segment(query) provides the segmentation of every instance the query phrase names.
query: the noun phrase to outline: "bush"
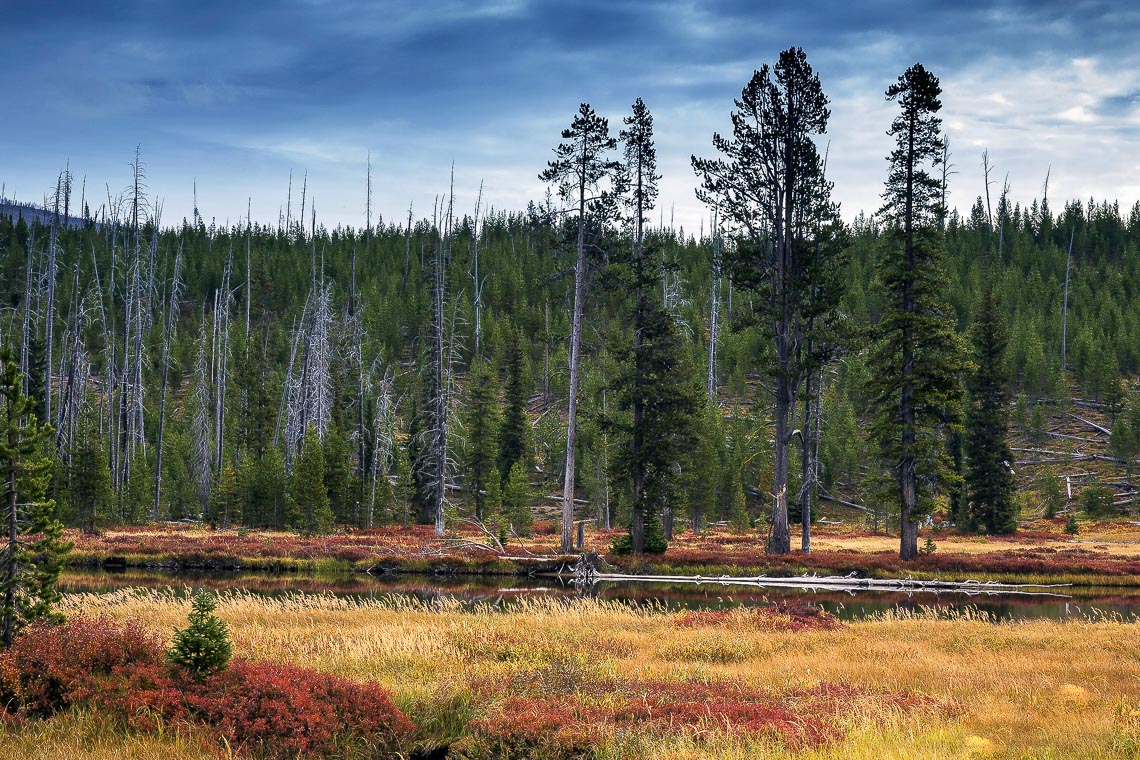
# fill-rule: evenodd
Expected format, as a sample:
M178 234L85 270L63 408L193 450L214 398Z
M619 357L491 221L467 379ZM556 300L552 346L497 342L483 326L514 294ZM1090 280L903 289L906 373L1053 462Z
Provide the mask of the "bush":
M191 712L235 748L253 750L269 757L291 757L297 754L325 754L339 749L342 755L349 744L358 756L387 757L413 730L413 725L391 701L386 691L376 683L360 683L332 675L290 665L235 660L228 669L208 677L187 698Z
M90 710L102 720L111 720L139 730L153 731L175 723L205 723L211 734L234 748L253 751L265 757L282 758L305 754L362 757L389 757L415 728L377 682L361 683L295 666L234 660L229 669L190 679L186 671L168 661L159 637L132 622L119 623L108 617L90 618L76 617L61 625L34 624L23 631L10 648L0 653L0 705L10 713L42 718L73 707Z
M196 678L223 670L230 660L232 649L226 623L211 613L217 606L212 592L198 591L193 596L188 628L181 630L176 628L171 648L167 654L167 659L172 663L183 668Z
M160 638L135 623L119 623L107 617L92 618L76 617L61 625L36 624L27 628L0 657L0 698L9 711L21 711L34 716L47 716L97 697L110 705L115 695L135 690L144 701L153 702L146 694L153 692L168 692L174 685L163 667L164 653Z

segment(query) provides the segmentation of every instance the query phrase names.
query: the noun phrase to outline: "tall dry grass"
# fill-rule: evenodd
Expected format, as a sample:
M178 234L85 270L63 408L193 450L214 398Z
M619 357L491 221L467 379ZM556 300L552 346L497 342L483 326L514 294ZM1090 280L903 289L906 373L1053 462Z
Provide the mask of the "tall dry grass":
M217 613L230 624L236 655L301 664L352 678L380 680L412 718L440 736L456 736L480 708L472 704L468 684L548 672L552 663L587 684L639 679L694 682L731 682L782 694L826 682L930 696L949 709L906 713L873 701L845 706L839 719L846 734L840 742L800 753L811 758L1011 757L1128 758L1140 737L1129 737L1118 716L1140 706L1140 644L1137 624L1115 620L997 624L981 613L925 611L884 615L835 630L791 631L752 615L707 626L678 625L678 616L655 606L636 608L614 602L529 599L505 611L450 601L424 602L395 597L356 599L300 594L271 598L229 591L220 596ZM191 736L125 738L101 732L73 715L60 723L25 728L3 737L5 747L21 748L13 757L197 757L202 753ZM788 756L780 745L727 735L716 738L623 736L599 750L602 757L744 758ZM168 590L68 595L62 606L65 614L103 614L135 619L166 633L184 622L190 605L183 594Z

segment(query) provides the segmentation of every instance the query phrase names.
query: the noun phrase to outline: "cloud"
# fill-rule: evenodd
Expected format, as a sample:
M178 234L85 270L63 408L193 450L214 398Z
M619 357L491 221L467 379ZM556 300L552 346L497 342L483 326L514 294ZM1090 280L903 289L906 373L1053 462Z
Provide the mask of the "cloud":
M377 174L376 208L398 217L410 202L426 213L436 193L447 187L452 160L463 202L473 206L480 179L486 179L488 202L516 209L545 191L536 178L581 100L589 101L617 127L635 97L643 97L656 114L664 216L695 230L708 213L694 198L689 154L710 155L712 132L729 130L728 112L752 71L793 43L804 47L832 100L829 169L846 216L878 207L894 105L883 102L883 89L918 59L942 78L943 117L954 151L953 201L966 208L981 190L980 151L987 148L1001 175L1009 171L1018 201L1029 202L1049 166L1054 167L1052 194L1136 199L1135 169L1118 157L1140 155L1140 11L1130 3L1009 0L1001 2L773 2L758 6L750 0L589 0L571 5L547 0L395 0L387 3L335 0L99 4L47 0L39 5L17 4L5 18L20 33L5 40L9 73L37 94L22 101L19 118L5 121L6 140L22 148L0 164L0 180L26 197L37 196L67 158L96 185L120 185L134 144L142 143L153 186L168 197L168 218L181 217L195 176L211 207L238 213L252 195L255 211L275 223L291 169L308 172L327 223L360 223L365 156L371 151Z

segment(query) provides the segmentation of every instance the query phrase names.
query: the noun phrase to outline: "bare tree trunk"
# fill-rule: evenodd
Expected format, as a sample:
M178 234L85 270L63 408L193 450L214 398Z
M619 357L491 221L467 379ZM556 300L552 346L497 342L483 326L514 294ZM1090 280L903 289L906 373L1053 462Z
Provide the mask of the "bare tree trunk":
M717 396L717 349L719 337L719 307L721 279L721 259L718 209L714 209L712 239L710 318L710 330L707 383L708 400L715 403Z
M159 518L161 498L163 447L165 424L165 413L170 363L170 344L177 324L178 306L181 287L181 269L183 241L180 241L179 249L176 255L165 324L163 334L162 359L162 371L160 389L156 446L156 458L154 482L154 497L152 511L152 519L157 522Z
M403 291L407 291L410 266L410 247L412 231L412 223L413 215L412 206L410 203L409 209L405 241L405 252L403 274Z
M1067 350L1067 308L1069 289L1072 251L1075 234L1075 225L1071 230L1071 234L1066 263L1062 318L1061 368L1064 369L1066 364Z
M444 242L442 234L437 234L434 259L434 307L433 346L434 418L434 442L432 454L434 461L434 480L433 493L435 522L434 526L435 536L440 537L445 536L445 511L447 423L447 410L444 370L444 299L445 295ZM450 219L451 211L450 207L447 215Z
M19 421L16 417L13 403L9 400L5 405L7 439L4 461L6 472L6 515L7 529L5 581L4 607L10 610L16 610L16 591L17 561L20 555L18 512L18 483L19 463L18 459L19 443L17 429ZM3 629L0 633L0 644L6 647L11 644L14 632L14 615L5 615L3 623Z
M481 322L482 310L482 298L483 286L485 278L481 279L479 272L479 244L480 240L479 221L483 190L483 183L481 180L475 211L473 223L473 294L474 326L474 347L473 356L477 359L481 357L481 344L482 326Z
M563 496L561 514L561 534L560 549L564 554L573 551L573 535L577 422L577 398L579 383L580 350L587 277L587 268L585 244L586 204L586 146L587 141L583 140L581 168L579 172L579 200L574 302L570 341L569 372L569 388L566 455L565 462Z

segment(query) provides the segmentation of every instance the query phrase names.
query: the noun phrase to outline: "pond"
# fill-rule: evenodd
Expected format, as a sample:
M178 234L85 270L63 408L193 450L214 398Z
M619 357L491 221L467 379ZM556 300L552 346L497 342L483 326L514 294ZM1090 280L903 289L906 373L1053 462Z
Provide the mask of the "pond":
M528 597L576 598L585 596L640 605L656 605L672 610L717 610L782 602L813 604L847 621L895 610L968 609L984 612L996 621L1047 619L1085 619L1122 618L1129 621L1140 620L1140 587L1066 587L1043 589L1041 594L1019 593L908 592L867 590L852 591L813 591L794 588L682 583L605 582L583 589L555 577L437 576L407 574L380 576L360 574L325 577L303 575L242 572L170 572L135 569L122 571L68 571L61 577L60 590L65 593L104 593L131 587L186 589L192 587L241 591L257 594L324 593L363 599L396 594L426 600L447 598L506 607Z

